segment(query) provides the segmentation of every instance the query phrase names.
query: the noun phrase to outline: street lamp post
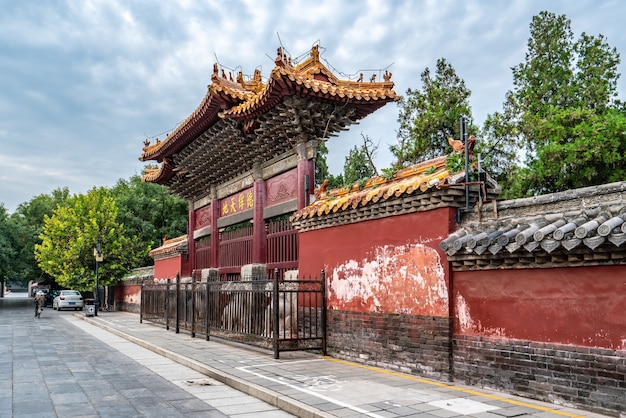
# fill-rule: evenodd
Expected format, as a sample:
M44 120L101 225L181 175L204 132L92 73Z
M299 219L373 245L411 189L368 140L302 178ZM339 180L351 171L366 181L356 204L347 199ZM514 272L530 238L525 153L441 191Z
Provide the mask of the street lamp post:
M95 266L95 294L94 298L95 308L94 316L98 316L99 298L99 271L98 273L99 262L103 262L103 256L100 247L100 243L97 243L94 249L94 255L96 263Z

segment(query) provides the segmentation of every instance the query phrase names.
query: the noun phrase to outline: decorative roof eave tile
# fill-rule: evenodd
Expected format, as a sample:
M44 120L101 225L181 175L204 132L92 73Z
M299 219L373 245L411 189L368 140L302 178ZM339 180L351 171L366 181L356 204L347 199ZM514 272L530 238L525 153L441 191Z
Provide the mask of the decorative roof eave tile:
M157 183L161 184L174 175L174 168L166 158L160 165L156 164L151 164L145 167L144 170L142 180L144 182L148 182Z
M626 181L611 184L528 198L496 203L497 218L469 219L461 224L459 229L440 243L440 248L447 253L454 269L463 270L570 266L581 265L603 265L626 264L626 213Z
M361 188L358 183L349 188L345 187L321 192L317 200L306 207L298 211L290 218L295 227L303 231L345 223L359 222L364 220L443 207L463 207L465 203L464 185L465 175L464 170L457 173L450 173L445 164L447 156L442 156L398 171L392 180L386 180L381 176L371 178ZM488 199L494 199L501 191L499 186L487 175L486 194ZM477 201L480 191L478 185L472 185L470 193L472 202ZM347 217L342 215L350 213Z
M233 104L241 101L240 95L234 94L235 90L231 88L224 88L224 86L218 85L214 84L210 85L206 94L201 103L189 117L161 142L158 138L155 144L150 144L146 142L140 161L156 160L160 161L164 158L178 152L219 120L219 112L224 109L232 106Z
M150 251L149 254L150 257L157 259L167 258L176 255L185 254L188 250L188 244L187 235L183 235L172 239L164 239L163 245Z

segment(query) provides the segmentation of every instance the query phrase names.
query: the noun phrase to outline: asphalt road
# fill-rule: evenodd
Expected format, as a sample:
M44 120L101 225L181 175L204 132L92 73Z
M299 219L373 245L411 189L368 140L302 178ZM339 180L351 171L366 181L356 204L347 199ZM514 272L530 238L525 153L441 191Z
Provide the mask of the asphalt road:
M246 395L219 382L76 318L73 311L58 312L50 308L45 308L40 319L34 318L33 301L24 294L13 293L0 300L0 417L28 418L71 417L285 417L292 416L253 397Z

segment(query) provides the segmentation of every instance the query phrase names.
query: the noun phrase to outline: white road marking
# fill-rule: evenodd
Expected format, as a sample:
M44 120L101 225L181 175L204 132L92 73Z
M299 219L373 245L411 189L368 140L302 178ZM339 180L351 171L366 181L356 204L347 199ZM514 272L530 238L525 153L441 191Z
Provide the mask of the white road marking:
M253 368L257 366L245 366L237 368L237 369L263 379L276 383L281 384L285 386L324 400L344 408L346 408L367 416L374 418L385 418L385 417L350 404L330 397L300 386L278 379L248 369Z

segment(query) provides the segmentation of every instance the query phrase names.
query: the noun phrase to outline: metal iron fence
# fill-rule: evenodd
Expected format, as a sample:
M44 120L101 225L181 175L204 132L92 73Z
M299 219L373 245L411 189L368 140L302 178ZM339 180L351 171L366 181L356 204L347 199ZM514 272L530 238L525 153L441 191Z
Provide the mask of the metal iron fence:
M320 350L326 355L326 315L325 278L323 270L319 279L302 280L304 279L284 280L277 268L271 280L258 280L249 278L236 281L191 282L181 283L178 276L174 282L168 281L162 284L142 283L141 295L140 322L146 320L164 325L168 331L172 325L177 333L182 329L190 332L193 338L197 333L205 336L208 341L211 335L231 340L272 349L277 360L281 351Z

